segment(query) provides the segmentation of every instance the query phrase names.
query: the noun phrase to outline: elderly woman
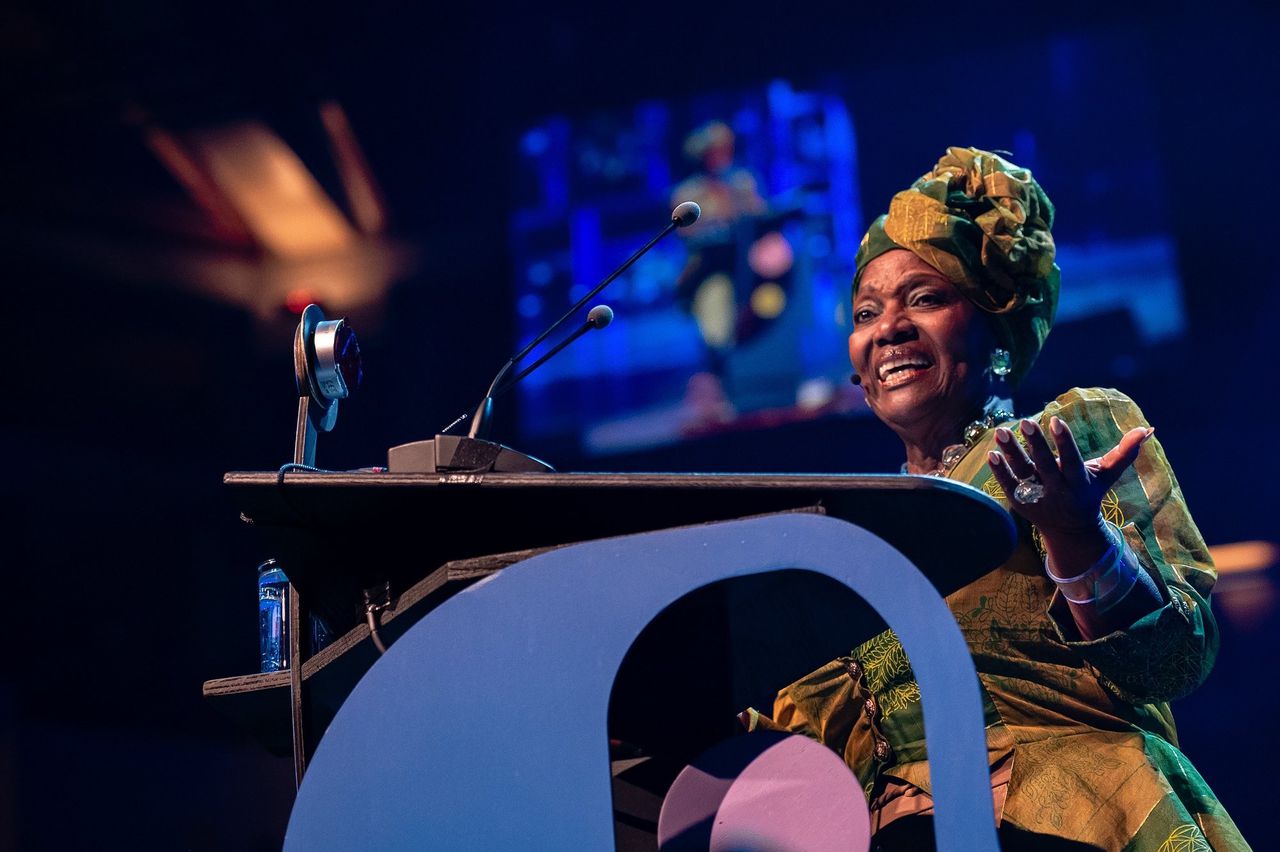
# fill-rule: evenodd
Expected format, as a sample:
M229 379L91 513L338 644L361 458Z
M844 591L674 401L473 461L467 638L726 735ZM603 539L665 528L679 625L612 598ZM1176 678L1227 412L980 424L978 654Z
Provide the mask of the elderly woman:
M888 214L873 223L856 257L850 356L871 410L903 440L908 473L945 476L980 488L1010 509L1019 527L1019 541L1008 562L947 598L973 655L982 686L993 798L1004 849L1188 850L1249 848L1205 782L1179 750L1168 702L1195 690L1212 666L1219 640L1208 602L1215 571L1163 452L1136 404L1113 389L1071 389L1035 415L1015 421L1008 399L1035 359L1053 320L1060 284L1052 237L1053 207L1030 173L985 150L951 148L933 170L893 198ZM772 719L752 713L752 725L806 733L840 752L861 781L871 804L875 847L918 850L932 845L931 803L919 690L899 640L889 630L778 693Z

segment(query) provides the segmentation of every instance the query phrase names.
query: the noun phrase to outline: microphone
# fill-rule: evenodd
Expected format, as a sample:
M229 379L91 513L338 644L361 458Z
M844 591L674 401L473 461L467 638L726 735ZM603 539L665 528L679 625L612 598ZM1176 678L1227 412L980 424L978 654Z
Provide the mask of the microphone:
M584 325L532 365L504 385L508 375L519 362L661 240L677 228L684 228L696 223L702 211L696 202L686 201L676 206L666 227L579 300L559 319L505 363L489 386L484 398L474 413L468 435L464 437L444 434L467 418L465 413L433 438L399 445L388 449L388 470L393 473L438 473L453 480L473 482L488 471L507 472L545 472L553 470L549 464L505 446L484 439L492 412L494 397L510 388L547 360L593 328L604 328L613 320L613 312L608 306L598 305L590 312Z
M700 217L701 211L700 206L696 203L689 200L678 205L674 210L672 216L672 220L675 225L680 228L685 228L695 223Z
M484 430L492 411L493 400L508 391L539 367L592 329L604 329L614 320L614 312L609 306L601 304L592 308L583 324L572 333L541 356L536 361L513 378L496 388L491 387L490 392L481 404L473 418L468 437L483 439L485 435L479 430Z
M655 245L675 229L688 227L696 222L701 214L700 206L691 200L678 205L672 212L671 221L663 230L637 251L595 287L580 299L559 319L512 358L509 364L517 363L588 302L592 300L614 280L629 268Z
M587 321L595 328L601 330L611 324L615 316L613 310L607 305L598 305L591 310L588 314Z
M661 240L677 228L685 228L695 223L701 215L700 206L695 202L687 201L681 203L673 210L669 224L590 291L571 306L567 312L508 361L498 372L473 416L468 438L483 439L487 433L488 420L491 414L494 392L512 368L587 303L592 300L611 283Z
M593 329L604 329L614 320L614 312L608 305L600 304L591 309L583 325L524 370L497 390L494 396L500 396L552 357L589 331Z

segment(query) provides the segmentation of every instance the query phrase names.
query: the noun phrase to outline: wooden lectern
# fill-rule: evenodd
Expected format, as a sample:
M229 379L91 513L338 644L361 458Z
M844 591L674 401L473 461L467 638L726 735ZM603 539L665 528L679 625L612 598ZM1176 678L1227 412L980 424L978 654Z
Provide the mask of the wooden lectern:
M888 623L898 631L926 695L942 694L946 702L924 703L929 743L950 724L973 727L947 748L949 771L935 766L938 835L994 837L976 678L960 633L941 598L1006 559L1016 537L1009 514L980 492L949 480L907 476L524 474L410 474L234 473L226 477L246 520L258 527L304 603L336 625L352 627L334 644L286 672L209 681L204 692L279 747L287 744L291 706L299 774L326 727L315 773L302 788L286 846L303 849L327 836L338 849L352 820L332 819L336 800L347 796L355 809L388 808L360 830L369 847L397 848L396 817L414 800L412 826L436 826L438 842L500 845L514 835L486 834L462 817L456 787L472 790L472 804L501 790L509 812L551 819L550 796L581 794L589 805L607 789L605 725L558 732L563 766L548 768L546 750L512 756L511 719L546 719L549 670L564 704L607 720L608 738L675 760L685 760L733 731L735 712L750 703L765 707L771 692L872 636ZM367 625L355 623L369 589L390 588L391 605L380 615L383 639L396 642L380 661ZM610 822L606 811L561 825L557 842L598 844ZM601 758L599 773L579 788L560 771L583 755ZM943 804L949 784L982 795L962 813ZM396 797L377 785L385 777L422 779L422 787ZM525 731L520 743L545 742L550 734ZM374 735L387 743L385 752L369 751ZM349 764L363 753L372 774ZM676 724L669 711L674 701L682 708ZM952 747L973 753L951 760Z

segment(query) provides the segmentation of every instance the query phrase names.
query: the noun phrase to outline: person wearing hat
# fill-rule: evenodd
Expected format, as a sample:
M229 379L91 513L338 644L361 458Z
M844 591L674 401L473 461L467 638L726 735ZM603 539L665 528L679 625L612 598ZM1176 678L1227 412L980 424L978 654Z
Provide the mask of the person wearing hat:
M1014 418L1010 395L1035 361L1053 322L1061 282L1052 234L1054 207L1031 173L988 151L953 147L873 223L856 255L850 357L870 409L904 441L906 473L944 476L981 489L1012 511L1020 536L1007 562L947 598L973 656L982 688L993 799L1003 848L1141 850L1249 848L1201 776L1179 750L1169 702L1194 690L1211 671L1219 636L1208 603L1216 572L1155 433L1134 402L1114 389L1072 388L1032 417ZM933 846L932 809L919 689L898 638L889 630L779 692L770 717L748 710L748 727L805 733L839 751L862 783L872 811L873 849L918 849Z

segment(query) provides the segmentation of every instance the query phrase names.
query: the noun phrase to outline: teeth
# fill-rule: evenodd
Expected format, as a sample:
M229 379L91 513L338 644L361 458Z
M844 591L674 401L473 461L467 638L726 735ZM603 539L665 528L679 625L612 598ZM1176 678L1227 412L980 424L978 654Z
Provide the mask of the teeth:
M881 385L887 388L891 388L909 381L914 377L922 372L922 368L915 368L913 367L899 370L891 373L881 380Z
M909 369L925 369L933 365L928 359L918 355L891 355L878 367L877 374L882 382L886 381L891 375L896 374L906 376Z

